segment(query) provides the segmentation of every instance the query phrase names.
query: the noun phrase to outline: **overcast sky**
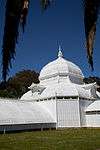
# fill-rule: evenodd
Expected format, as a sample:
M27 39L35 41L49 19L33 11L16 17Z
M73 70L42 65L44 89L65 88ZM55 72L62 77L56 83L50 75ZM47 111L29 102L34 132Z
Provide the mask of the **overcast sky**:
M19 42L19 43L16 48L16 58L14 62L13 60L13 66L11 70L10 71L10 76L14 75L17 72L22 70L23 69L31 69L39 72L44 65L53 60L57 58L58 46L59 45L61 45L64 57L69 60L78 65L82 70L85 76L100 76L100 39L100 22L99 22L97 30L97 34L95 43L94 54L94 65L95 71L92 73L90 69L87 61L86 52L84 44L85 43L83 16L82 4L82 0L56 0L56 3L46 11L42 14L39 4L39 0L31 0L31 3L25 33L20 35ZM0 6L0 52L2 48L3 23L4 17L4 7L3 0L0 0L0 2L2 1L2 3ZM1 63L1 59L0 57L0 61Z

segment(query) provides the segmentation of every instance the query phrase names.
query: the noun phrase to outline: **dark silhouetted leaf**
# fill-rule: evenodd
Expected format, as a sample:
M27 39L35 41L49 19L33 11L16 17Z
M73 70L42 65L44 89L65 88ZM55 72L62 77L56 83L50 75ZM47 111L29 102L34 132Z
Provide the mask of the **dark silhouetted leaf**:
M100 0L84 0L84 19L85 29L86 43L87 53L88 61L92 69L93 70L94 70L93 65L93 48L95 36L96 30L96 26L98 18L100 6Z
M4 34L3 38L2 55L2 76L4 81L6 81L6 79L9 69L11 66L11 60L14 59L15 55L15 51L16 43L18 42L19 28L21 23L24 31L24 27L26 22L26 16L27 16L29 0L7 0L6 4L5 21Z

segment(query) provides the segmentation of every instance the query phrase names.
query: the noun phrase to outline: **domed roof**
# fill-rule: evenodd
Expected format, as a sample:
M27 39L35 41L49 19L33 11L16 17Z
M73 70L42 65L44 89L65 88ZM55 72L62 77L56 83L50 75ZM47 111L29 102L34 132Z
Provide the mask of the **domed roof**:
M78 77L83 78L83 76L82 72L78 66L71 62L63 58L63 56L60 48L59 47L58 57L57 59L49 63L45 66L43 68L40 73L39 79L42 80L46 79L59 75L64 75L62 76L66 75L64 76L68 75L72 75L73 77L73 75Z

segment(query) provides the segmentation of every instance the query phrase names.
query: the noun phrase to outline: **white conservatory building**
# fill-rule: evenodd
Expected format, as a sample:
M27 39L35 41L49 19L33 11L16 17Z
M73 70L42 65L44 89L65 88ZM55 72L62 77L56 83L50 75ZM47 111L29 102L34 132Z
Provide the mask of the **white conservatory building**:
M39 84L34 84L34 83L29 87L29 91L22 96L21 99L17 100L13 100L1 99L0 102L0 131L10 130L14 130L37 129L52 128L75 127L100 127L100 93L96 91L96 83L89 84L85 84L83 81L84 76L82 72L78 66L67 60L63 58L63 55L60 48L59 47L58 57L57 59L49 63L45 66L41 70L39 78L40 82Z

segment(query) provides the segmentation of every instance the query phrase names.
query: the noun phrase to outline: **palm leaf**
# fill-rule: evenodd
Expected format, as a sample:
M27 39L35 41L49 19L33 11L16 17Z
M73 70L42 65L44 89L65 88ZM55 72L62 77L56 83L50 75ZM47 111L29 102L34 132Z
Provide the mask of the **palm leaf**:
M50 6L53 1L54 0L40 0L40 3L43 10L45 10Z
M28 9L28 5L25 5L26 2L29 3L29 0L7 0L6 3L5 21L4 34L3 38L2 55L2 77L5 82L6 80L6 78L9 71L9 69L11 66L11 60L14 59L15 55L15 50L16 44L18 40L19 31L20 23L22 26L24 31L24 25L25 27L27 13Z
M98 18L100 7L100 0L84 0L84 19L85 29L86 43L87 53L88 61L92 69L93 70L94 70L93 65L93 48L94 42L96 31L96 26Z

